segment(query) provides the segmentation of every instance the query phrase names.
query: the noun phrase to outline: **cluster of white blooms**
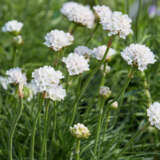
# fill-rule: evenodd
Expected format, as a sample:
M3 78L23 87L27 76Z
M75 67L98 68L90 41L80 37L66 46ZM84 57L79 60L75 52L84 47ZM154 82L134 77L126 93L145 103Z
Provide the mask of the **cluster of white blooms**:
M107 98L109 98L111 94L111 91L109 87L105 86L101 86L100 89L99 94L104 97Z
M111 71L111 67L108 65L106 65L105 72L105 74L109 73ZM104 65L102 65L100 69L102 70L100 71L104 71Z
M19 33L21 30L23 26L23 23L19 22L16 20L10 20L12 21L8 21L2 28L2 31L5 32L14 32Z
M121 53L122 58L130 65L135 65L139 67L137 68L141 71L144 71L147 67L148 64L152 64L156 62L155 56L151 50L147 47L145 45L137 44L132 44L129 46L122 52Z
M98 60L102 60L106 51L107 47L106 45L101 45L103 46L100 46L96 48L93 49L92 53L94 57ZM116 54L116 51L114 49L110 48L107 54L106 59L107 60L111 58L112 56Z
M83 124L80 123L76 124L72 127L70 127L70 131L72 135L79 139L88 138L90 136L90 132L89 129Z
M8 74L8 83L13 83L21 85L25 85L26 83L26 79L27 81L26 76L24 73L23 74L21 68L17 67L15 68L9 69L6 73L7 76Z
M65 63L69 73L69 75L77 75L84 72L84 71L88 71L89 70L89 66L87 58L86 60L83 56L73 53L71 53L67 56L69 57L63 57L62 61Z
M47 33L45 37L45 40L44 44L50 48L51 48L55 51L59 51L60 50L64 47L71 45L74 39L74 38L70 33L66 33L63 31L55 29L55 30L50 31L52 32Z
M60 71L56 71L50 66L43 66L45 67L40 67L40 68L35 70L32 74L32 77L33 79L30 85L33 92L33 94L37 94L39 92L44 92L46 93L46 97L44 98L49 98L53 100L54 101L58 101L63 100L66 95L65 89L63 89L61 85L59 85L61 79L64 78L61 72Z
M74 49L74 53L78 54L79 55L83 56L88 59L91 55L92 54L92 50L85 46L79 46Z
M92 11L89 7L90 6L84 6L78 3L74 2L68 2L64 3L61 9L61 13L66 16L69 20L70 21L71 21L82 24L83 25L89 27L87 28L92 28L94 25L94 21L95 17Z
M8 88L8 78L0 76L0 84L3 88L3 89L7 90Z
M147 110L147 114L149 118L149 120L151 124L152 125L159 129L160 129L160 103L158 102L154 102Z

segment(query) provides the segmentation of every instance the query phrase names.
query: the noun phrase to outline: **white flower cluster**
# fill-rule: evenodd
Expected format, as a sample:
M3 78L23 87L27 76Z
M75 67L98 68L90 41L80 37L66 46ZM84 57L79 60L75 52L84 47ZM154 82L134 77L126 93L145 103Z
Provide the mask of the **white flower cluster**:
M149 120L151 124L152 125L159 129L160 129L160 103L158 102L154 102L147 110L147 114L149 118Z
M60 84L59 85L61 78L62 80L63 76L61 72L59 71L55 71L54 68L53 68L49 66L43 66L45 67L40 67L40 68L35 70L32 74L32 78L33 78L31 86L33 87L34 94L36 94L36 92L44 92L46 93L46 97L44 98L49 98L53 100L54 101L59 101L63 99L66 95L65 88L64 90Z
M71 53L67 56L69 57L63 57L62 61L65 63L69 73L69 75L77 75L84 72L84 71L88 71L89 69L88 59L87 61L84 57L74 53Z
M27 76L23 73L22 72L21 68L16 67L16 68L9 69L6 73L7 76L8 74L8 83L13 83L21 85L25 85L27 80L26 77Z
M55 51L59 51L60 50L64 47L71 45L74 39L74 38L70 33L66 33L63 31L55 29L55 30L50 31L52 32L47 33L45 37L45 40L44 44L50 48L51 48Z
M86 126L83 124L80 123L76 124L72 127L70 127L70 131L72 135L79 139L88 138L90 136L90 132Z
M19 33L21 30L23 26L23 23L19 22L16 20L10 20L12 21L8 21L2 28L2 31L5 32L14 32Z
M92 52L92 50L85 46L79 46L74 49L74 53L79 54L77 55L83 56L87 59L91 56Z
M61 9L61 13L66 16L69 20L70 21L71 21L82 24L83 25L89 27L87 28L92 28L94 25L94 21L95 17L92 11L89 7L90 6L84 6L78 3L74 2L68 2L64 3Z
M8 88L8 78L0 76L0 84L3 88L3 89L7 90Z
M147 67L148 64L154 64L156 61L155 56L151 50L147 47L145 45L137 44L131 44L130 46L125 49L121 53L122 58L130 65L136 65L140 71L144 71Z
M111 94L111 91L109 87L105 86L101 86L100 89L100 90L99 94L104 97L107 98L109 98Z

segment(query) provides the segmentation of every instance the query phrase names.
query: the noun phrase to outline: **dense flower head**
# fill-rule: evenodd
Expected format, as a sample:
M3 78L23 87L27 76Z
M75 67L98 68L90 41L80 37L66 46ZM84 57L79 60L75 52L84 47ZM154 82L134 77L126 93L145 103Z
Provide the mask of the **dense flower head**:
M107 47L106 45L103 45L98 47L93 49L92 54L97 60L102 60L106 51ZM111 58L116 52L114 49L110 48L107 54L106 59L107 60Z
M156 62L155 55L153 53L147 46L139 44L132 44L129 46L121 52L121 55L124 60L130 65L136 65L140 71L145 71L143 70L147 69L147 66L148 64L152 64Z
M158 102L154 102L147 110L147 114L149 118L149 120L151 124L152 125L159 129L160 129L160 103Z
M109 19L105 21L102 25L104 30L105 30L109 31L108 35L110 36L115 35L119 35L121 39L122 38L125 39L126 37L127 36L133 32L131 28L131 24L132 20L127 16L129 15L123 14L120 12L115 11L117 12L112 12L111 16L109 17L111 18L107 18Z
M109 87L105 86L101 86L100 89L99 94L104 97L107 98L109 98L111 94L111 91Z
M69 57L63 57L62 61L65 63L69 73L69 75L77 75L84 72L84 71L88 71L89 69L88 59L87 61L84 57L74 53L71 53L67 56Z
M43 92L48 90L48 88L50 88L53 84L57 84L58 85L60 81L63 77L62 73L59 71L55 71L54 68L53 68L50 66L45 66L34 70L33 74L32 72L32 77L34 81L33 81L36 86L34 87L39 90L37 91L39 92Z
M23 73L22 72L21 68L17 67L16 68L12 68L7 71L6 74L7 76L8 74L8 83L13 83L17 84L22 85L26 84L27 78L26 80L26 75Z
M3 88L3 89L7 90L8 88L8 78L0 76L0 84Z
M59 101L64 100L65 96L66 96L66 92L64 88L63 90L63 87L60 85L50 85L52 86L48 88L46 94L46 98L48 98L54 101Z
M71 45L74 39L74 38L70 33L66 33L63 31L55 29L56 30L53 30L46 34L45 38L45 42L44 43L47 47L51 48L55 51L58 51L67 46Z
M10 20L12 21L8 21L2 28L2 31L5 32L14 32L19 33L21 30L23 26L23 23L19 22L16 20Z
M92 54L92 50L85 46L79 46L74 49L74 53L78 54L79 55L86 57L84 58L89 58L91 55Z
M79 123L76 124L72 127L70 127L70 131L72 135L79 139L84 139L89 137L90 136L90 132L87 127L83 124Z
M83 25L89 27L87 28L92 28L94 25L94 19L95 19L94 15L92 11L89 7L90 6L84 6L81 4L74 2L67 2L65 3L64 3L61 9L61 13L66 16L69 20L70 21L71 21L82 24Z

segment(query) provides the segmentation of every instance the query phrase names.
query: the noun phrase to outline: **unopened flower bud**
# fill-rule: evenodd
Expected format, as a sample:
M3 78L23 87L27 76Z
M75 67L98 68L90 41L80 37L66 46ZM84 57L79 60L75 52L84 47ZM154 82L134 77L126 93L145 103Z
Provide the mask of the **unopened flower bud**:
M110 105L112 109L118 109L118 102L117 101L113 101L115 102L111 103L111 105Z
M23 44L23 40L21 35L17 35L19 36L15 36L13 39L14 43L17 43L15 44L19 45Z
M110 97L111 93L111 91L109 87L103 86L101 87L100 88L100 95L107 99L108 98Z

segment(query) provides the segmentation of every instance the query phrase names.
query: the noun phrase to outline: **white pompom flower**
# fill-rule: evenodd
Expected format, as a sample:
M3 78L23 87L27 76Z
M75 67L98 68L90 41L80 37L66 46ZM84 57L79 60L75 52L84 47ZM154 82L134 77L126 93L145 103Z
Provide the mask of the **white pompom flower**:
M74 53L75 53L79 55L83 56L87 59L91 56L92 52L92 50L85 46L79 46L74 49Z
M143 70L147 69L147 65L150 64L154 64L156 62L155 55L153 53L147 46L139 44L132 44L129 46L121 52L121 55L124 60L130 65L132 65L137 66L140 71L145 71Z
M8 78L0 76L0 85L1 85L3 89L7 90L8 88Z
M76 23L79 23L89 28L93 28L94 24L94 20L95 18L94 14L90 8L89 6L84 6L81 4L74 2L67 2L65 3L64 3L61 9L61 13L66 16L69 20L70 21L72 21Z
M154 126L159 129L160 129L160 103L158 102L154 102L147 110L147 114L149 118L149 120L152 126Z
M89 67L88 60L84 58L84 57L74 53L71 53L67 56L69 57L63 57L62 61L65 63L69 73L69 75L77 75L83 73L84 71L88 71L89 69Z
M107 98L109 98L111 94L111 91L109 87L105 86L101 86L100 89L99 94L104 97Z
M53 68L50 66L43 66L45 67L41 67L33 71L35 72L32 73L32 77L34 81L34 84L37 86L34 88L38 89L38 92L42 92L47 91L48 88L54 84L57 84L58 85L61 79L64 78L61 72L59 71L55 71L54 68Z
M19 33L21 30L23 26L23 23L21 22L16 21L18 20L10 20L12 21L8 21L2 28L2 32L12 32Z
M76 124L72 127L70 127L70 131L72 135L79 139L85 139L89 137L91 135L89 130L84 124L78 123Z
M73 43L74 37L69 33L65 33L64 31L55 29L56 30L53 30L46 34L45 38L45 42L44 43L47 47L51 48L55 51L58 51L67 46L71 45Z

